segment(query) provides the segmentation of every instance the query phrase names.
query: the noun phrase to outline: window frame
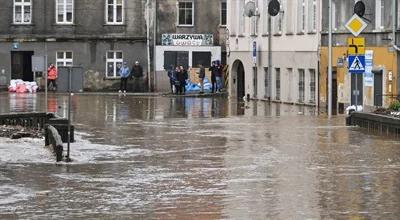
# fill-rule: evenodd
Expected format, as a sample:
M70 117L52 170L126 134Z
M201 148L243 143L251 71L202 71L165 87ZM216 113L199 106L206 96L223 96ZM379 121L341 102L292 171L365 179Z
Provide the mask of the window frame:
M56 23L59 24L73 24L74 22L74 0L62 0L63 2L64 10L62 14L63 14L63 21L59 21L58 15L59 9L59 0L55 0L56 2L56 14L55 12L56 19ZM72 16L71 21L67 21L67 9L68 1L71 1L72 5Z
M65 51L56 51L56 65L57 69L59 67L58 63L62 63L64 64L60 66L73 66L73 51L67 50ZM63 54L63 58L58 58L58 54L61 53ZM71 53L71 58L67 58L67 53ZM71 64L72 65L68 65L65 63L70 62Z
M113 9L113 20L111 21L108 20L109 6L108 0L106 0L105 3L105 21L107 25L121 25L125 23L125 5L124 0L121 0L121 11L122 15L121 20L120 22L116 21L118 20L117 13L117 7L120 5L116 3L119 0L111 0L114 2L112 3Z
M177 19L176 23L178 27L192 27L196 24L194 24L194 18L195 16L194 11L195 13L194 6L194 1L192 0L178 0L176 4L177 10ZM192 17L192 24L180 24L180 9L179 4L182 3L191 3L192 5L191 10L192 14L191 19ZM185 10L185 14L186 16L186 11L189 10L189 9L185 7L184 10Z
M32 0L27 0L30 2L25 2L25 0L21 0L20 2L16 2L16 0L13 0L13 23L16 24L32 24ZM21 7L21 21L19 22L16 21L16 6ZM25 13L24 8L27 6L29 6L30 9L29 14L29 22L25 22L24 20L25 16L24 17Z
M227 12L228 14L227 6L227 2L226 0L222 0L220 6L221 7L220 10L220 26L222 27L226 27L227 25ZM225 23L223 23L223 13L225 10ZM223 7L223 4L225 4L225 7Z
M109 79L120 78L119 71L117 68L117 64L120 63L122 68L122 65L124 61L124 55L122 50L109 50L107 51L106 52L106 60L105 64L106 66L106 70L105 75L107 79ZM109 72L108 65L111 61L113 64L113 76L109 76L108 74ZM113 53L113 58L108 58L108 54L111 53ZM117 58L117 53L121 53L121 58Z

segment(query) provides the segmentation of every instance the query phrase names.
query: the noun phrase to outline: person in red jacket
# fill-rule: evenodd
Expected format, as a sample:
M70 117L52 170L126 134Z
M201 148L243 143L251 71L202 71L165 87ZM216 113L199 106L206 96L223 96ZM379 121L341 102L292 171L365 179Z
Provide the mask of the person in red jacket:
M52 64L50 64L50 65L47 72L48 76L48 87L50 87L50 83L51 84L54 91L56 91L57 86L56 81L56 80L58 77L58 72L56 67Z

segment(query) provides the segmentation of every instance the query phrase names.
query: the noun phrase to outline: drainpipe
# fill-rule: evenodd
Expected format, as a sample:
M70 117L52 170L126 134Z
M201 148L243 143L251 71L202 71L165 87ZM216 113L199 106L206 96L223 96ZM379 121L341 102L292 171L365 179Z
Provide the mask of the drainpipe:
M156 87L156 49L157 31L157 0L154 0L153 15L153 72L153 82L154 90Z
M147 79L148 83L148 87L149 93L151 88L150 77L151 60L150 57L150 0L147 0L146 5L147 10L146 17L146 21L147 31L146 29L147 35L147 69L148 74Z
M396 37L397 21L397 2L396 0L392 0L392 12L393 16L392 17L392 43L395 50L400 51L400 49L396 44Z

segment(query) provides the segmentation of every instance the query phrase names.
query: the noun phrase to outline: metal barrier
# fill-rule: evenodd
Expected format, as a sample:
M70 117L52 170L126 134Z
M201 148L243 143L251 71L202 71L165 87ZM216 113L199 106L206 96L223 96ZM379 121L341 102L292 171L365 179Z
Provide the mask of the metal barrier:
M46 123L48 123L49 118L53 118L56 116L52 113L10 113L8 114L0 114L0 125L21 126L25 127L38 128L43 129Z
M389 116L370 113L353 112L348 118L347 120L347 124L350 125L356 125L360 127L365 128L370 132L377 133L382 135L386 135L388 136L393 135L396 137L400 137L400 119Z

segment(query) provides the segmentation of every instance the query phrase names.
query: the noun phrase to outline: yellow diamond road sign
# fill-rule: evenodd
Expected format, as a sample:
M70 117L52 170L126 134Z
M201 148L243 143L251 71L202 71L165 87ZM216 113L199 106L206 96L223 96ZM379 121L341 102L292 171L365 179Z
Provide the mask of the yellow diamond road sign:
M345 27L355 36L357 36L367 27L367 23L361 18L356 14L354 14L351 18L346 24Z

